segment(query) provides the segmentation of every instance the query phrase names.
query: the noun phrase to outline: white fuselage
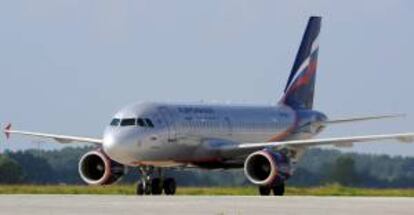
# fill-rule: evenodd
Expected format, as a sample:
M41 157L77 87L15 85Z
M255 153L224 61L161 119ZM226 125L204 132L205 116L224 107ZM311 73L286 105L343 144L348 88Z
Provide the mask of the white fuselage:
M310 120L316 120L311 117L306 117L287 106L266 106L200 105L152 103L145 103L129 106L119 111L114 117L115 123L106 129L104 135L104 151L114 160L130 166L144 165L163 166L170 166L194 164L209 167L223 167L235 165L240 165L251 150L225 150L226 146L230 146L242 143L277 141L300 138L310 138L321 130L304 129L296 130ZM141 121L141 126L137 122L133 124L122 120L128 120L132 122L132 118ZM144 121L150 120L151 127ZM317 120L325 120L324 115Z

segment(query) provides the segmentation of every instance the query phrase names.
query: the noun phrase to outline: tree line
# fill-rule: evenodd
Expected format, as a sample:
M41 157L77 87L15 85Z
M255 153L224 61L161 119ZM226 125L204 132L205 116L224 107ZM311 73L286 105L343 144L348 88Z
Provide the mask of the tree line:
M337 183L345 186L381 188L399 188L414 187L414 158L408 157L351 153L343 153L339 151L314 148L307 151L299 163L292 177L287 184L293 186L319 186L327 184ZM65 148L61 150L30 150L14 152L9 151L0 155L0 183L5 184L83 184L78 173L78 163L81 156L92 148L84 147L82 148ZM175 177L180 186L240 186L249 184L243 173L243 169L227 170L172 169L167 171L166 174ZM122 179L121 183L134 183L139 179L137 169L129 168L126 176Z

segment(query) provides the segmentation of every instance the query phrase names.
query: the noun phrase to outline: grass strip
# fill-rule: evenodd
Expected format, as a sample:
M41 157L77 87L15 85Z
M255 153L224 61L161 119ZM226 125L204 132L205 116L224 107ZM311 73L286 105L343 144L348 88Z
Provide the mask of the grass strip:
M85 194L126 195L135 195L135 185L120 185L98 186L74 185L0 185L0 194ZM382 189L360 188L354 188L337 185L326 185L328 186L306 188L292 187L286 187L286 195L293 196L297 195L304 196L378 196L401 197L414 197L414 189ZM251 186L247 186L245 187L179 187L177 190L177 195L232 195L245 196L258 195L257 187Z

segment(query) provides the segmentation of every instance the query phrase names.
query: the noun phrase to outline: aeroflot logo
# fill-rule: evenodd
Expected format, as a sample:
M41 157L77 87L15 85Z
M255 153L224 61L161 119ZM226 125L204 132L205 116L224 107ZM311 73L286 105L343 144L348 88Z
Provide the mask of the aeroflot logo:
M213 114L214 112L215 111L211 108L206 108L190 107L179 107L178 110L178 112L186 114Z

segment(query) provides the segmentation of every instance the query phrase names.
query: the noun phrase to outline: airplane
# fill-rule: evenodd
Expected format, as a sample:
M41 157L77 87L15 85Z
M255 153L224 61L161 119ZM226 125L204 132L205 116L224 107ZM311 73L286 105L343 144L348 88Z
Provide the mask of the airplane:
M52 139L61 144L80 143L90 143L96 145L97 149L88 152L80 158L78 168L81 179L89 185L108 185L118 182L125 173L128 167L137 167L140 177L136 190L136 195L172 195L176 193L177 185L174 178L164 176L164 170L170 168L187 168L220 169L243 168L245 175L250 182L258 186L259 195L285 195L285 183L292 175L299 160L306 149L313 146L331 145L338 146L349 146L355 143L362 143L383 140L398 140L404 142L414 142L414 133L404 133L312 139L329 125L397 117L399 115L382 115L329 120L324 113L313 109L313 104L319 44L318 40L321 24L321 17L314 16L309 19L289 77L283 93L276 105L261 106L225 104L178 104L155 102L138 103L126 106L115 114L106 128L102 138L93 138L14 130L9 123L4 129L7 139L12 134L17 134L40 138Z

